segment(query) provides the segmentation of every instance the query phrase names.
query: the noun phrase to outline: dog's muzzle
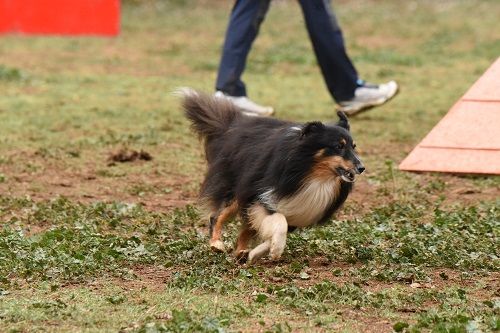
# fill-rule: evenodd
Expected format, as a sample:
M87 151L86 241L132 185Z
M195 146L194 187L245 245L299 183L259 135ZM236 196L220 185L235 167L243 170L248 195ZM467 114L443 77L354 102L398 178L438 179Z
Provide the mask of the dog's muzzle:
M336 170L338 174L343 181L351 183L355 181L356 176L356 172L353 170L348 170L341 168L337 168Z
M336 169L337 172L343 181L351 183L356 181L356 175L360 174L365 171L365 167L361 164L359 164L355 166L355 168L348 170L345 169L340 167Z

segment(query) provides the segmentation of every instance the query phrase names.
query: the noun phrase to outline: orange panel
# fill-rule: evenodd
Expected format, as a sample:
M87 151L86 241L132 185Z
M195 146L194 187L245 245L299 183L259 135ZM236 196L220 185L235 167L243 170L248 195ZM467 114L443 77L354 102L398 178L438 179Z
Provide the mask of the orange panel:
M500 101L500 56L496 61L471 88L467 92L462 98L462 100L469 100L492 101Z
M493 174L500 174L500 150L480 150L458 149L450 149L430 148L416 147L410 154L400 165L399 168L406 171L430 171L439 172L462 173Z
M16 33L31 34L86 35L116 35L119 31L119 20L120 4L119 0L0 0L0 33L7 33L12 32Z
M400 165L400 170L413 171L429 171L459 173L500 174L500 57L486 72L452 108Z
M421 147L437 147L458 148L481 149L500 149L500 102L479 102L459 101L449 112L432 130L422 141L419 145Z

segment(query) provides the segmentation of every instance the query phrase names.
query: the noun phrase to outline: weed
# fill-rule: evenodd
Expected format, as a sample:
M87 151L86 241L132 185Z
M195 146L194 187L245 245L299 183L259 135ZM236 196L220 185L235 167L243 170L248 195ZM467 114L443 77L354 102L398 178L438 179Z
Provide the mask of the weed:
M456 208L446 212L437 206L429 215L427 206L395 203L384 208L376 209L373 213L352 221L333 221L328 226L306 230L300 233L289 235L290 257L302 255L323 255L332 260L339 260L347 262L367 262L366 268L371 267L373 275L382 280L404 278L401 274L408 270L413 271L414 279L423 278L418 270L425 267L447 267L465 270L495 270L499 263L496 251L496 240L498 236L499 212L496 205L486 205L482 207ZM377 265L382 265L377 269Z
M226 331L225 328L228 324L228 320L223 318L203 317L199 315L195 315L186 311L173 310L172 313L171 319L165 322L154 322L154 321L146 323L136 330L136 332L141 333L171 332L216 333L222 333Z
M0 81L19 81L23 80L27 77L25 73L17 68L13 68L2 65L0 65Z

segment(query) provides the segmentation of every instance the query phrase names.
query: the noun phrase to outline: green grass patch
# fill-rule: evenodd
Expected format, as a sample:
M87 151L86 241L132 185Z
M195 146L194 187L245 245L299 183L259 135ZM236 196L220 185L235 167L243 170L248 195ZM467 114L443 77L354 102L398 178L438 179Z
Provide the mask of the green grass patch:
M101 275L132 282L135 278L134 268L141 264L171 272L165 288L186 297L193 294L217 295L223 299L241 298L245 300L240 310L225 310L215 317L203 311L186 312L171 307L167 321L142 318L135 331L198 331L209 332L226 329L239 320L252 320L252 307L265 312L267 307L285 309L307 316L322 316L341 308L366 309L384 314L410 310L417 313L411 321L410 331L433 327L438 330L467 328L473 326L494 328L497 323L498 301L494 297L480 300L468 297L469 290L457 287L442 290L426 289L407 292L409 282L429 282L431 269L447 267L463 273L464 280L478 279L498 272L497 242L499 226L498 205L493 203L475 207L444 209L437 206L429 212L426 205L393 205L353 220L331 221L328 225L290 234L284 260L274 268L267 265L243 266L237 264L230 255L211 253L207 245L207 237L197 229L204 224L194 207L165 214L144 211L140 206L100 203L88 205L74 203L63 198L40 203L27 199L10 199L3 197L0 212L23 212L13 217L4 216L4 225L0 234L0 267L3 298L8 300L7 313L14 311L11 297L27 285L47 285L48 290L54 292L70 283L86 284L89 280ZM306 287L297 285L296 281L311 279L307 272L310 258L326 258L330 264L343 263L354 266L347 270L333 269L329 278ZM38 311L51 320L66 318L72 310L65 300L57 299L42 299L28 305L30 311ZM103 300L109 305L124 307L131 302L128 295L112 293ZM403 283L400 287L375 292L367 291L364 286L378 282ZM51 226L33 234L26 234L26 226ZM4 314L15 327L20 319ZM237 228L233 225L227 236L236 237ZM344 282L335 281L335 276L344 278ZM428 309L427 302L438 304ZM447 279L446 273L439 278ZM253 297L251 290L258 291Z

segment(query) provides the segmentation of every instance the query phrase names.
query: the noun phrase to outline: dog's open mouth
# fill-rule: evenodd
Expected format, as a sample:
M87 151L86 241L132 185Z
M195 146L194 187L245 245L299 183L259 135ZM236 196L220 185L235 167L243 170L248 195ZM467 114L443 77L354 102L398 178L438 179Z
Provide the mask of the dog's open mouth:
M355 181L355 176L356 178L355 172L351 170L346 170L340 167L336 169L336 170L338 174L341 178L343 181L348 182L350 183Z

